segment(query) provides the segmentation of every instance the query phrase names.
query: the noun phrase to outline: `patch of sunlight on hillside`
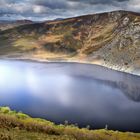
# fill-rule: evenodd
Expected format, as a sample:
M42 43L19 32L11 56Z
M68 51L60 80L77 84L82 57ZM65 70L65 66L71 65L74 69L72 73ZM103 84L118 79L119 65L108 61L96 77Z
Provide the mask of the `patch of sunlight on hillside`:
M31 39L21 38L23 39L18 39L16 42L15 40L14 47L17 47L19 49L24 50L22 51L30 50L37 47L38 45L36 41L32 39Z

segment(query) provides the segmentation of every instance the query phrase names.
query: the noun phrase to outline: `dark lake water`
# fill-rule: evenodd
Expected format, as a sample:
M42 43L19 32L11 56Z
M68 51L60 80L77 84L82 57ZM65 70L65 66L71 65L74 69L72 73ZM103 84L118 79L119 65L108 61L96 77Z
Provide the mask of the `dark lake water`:
M140 77L107 69L107 68L102 67L94 65L79 64L73 63L43 63L20 61L12 61L0 60L0 106L8 106L12 109L26 113L33 117L38 117L53 121L56 123L64 123L65 120L67 120L71 123L77 123L80 127L84 127L90 125L93 129L104 128L107 124L109 127L109 129L127 131L131 131L140 132Z

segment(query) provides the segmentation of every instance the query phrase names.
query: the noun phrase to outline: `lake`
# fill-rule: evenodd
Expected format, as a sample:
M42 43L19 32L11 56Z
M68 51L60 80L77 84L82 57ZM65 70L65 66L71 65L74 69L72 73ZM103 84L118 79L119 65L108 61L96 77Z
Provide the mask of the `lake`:
M13 60L12 61L4 60L0 60L0 106L8 106L12 109L17 111L21 111L28 114L33 117L45 118L58 124L64 124L65 120L73 124L77 123L81 127L85 127L88 125L90 125L92 129L97 129L104 128L107 124L109 129L127 131L140 132L140 77L112 70L99 66L95 65L72 63L43 63Z

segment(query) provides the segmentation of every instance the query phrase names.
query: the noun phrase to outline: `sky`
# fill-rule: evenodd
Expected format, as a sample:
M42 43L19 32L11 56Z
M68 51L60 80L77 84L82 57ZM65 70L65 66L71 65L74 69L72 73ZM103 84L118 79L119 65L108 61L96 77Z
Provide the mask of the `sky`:
M64 18L73 17L81 15L91 14L105 12L117 10L124 10L131 11L140 12L140 0L0 0L0 20L19 20L26 19L36 21L50 20L60 18Z

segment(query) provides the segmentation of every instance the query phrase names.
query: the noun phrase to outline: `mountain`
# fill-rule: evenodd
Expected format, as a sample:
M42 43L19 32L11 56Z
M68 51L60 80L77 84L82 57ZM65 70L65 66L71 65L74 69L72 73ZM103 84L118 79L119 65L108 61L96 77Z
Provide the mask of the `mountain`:
M20 26L21 25L29 24L34 23L32 21L28 20L22 20L10 21L4 20L0 20L0 29L1 31L9 29Z
M49 61L59 61L61 60L66 61L70 61L83 62L97 64L108 67L114 69L132 73L139 74L140 72L140 14L138 13L126 11L112 11L114 12L103 13L83 16L71 18L60 20L49 21L40 23L34 23L23 25L6 30L0 32L0 53L1 57L17 58L30 59L39 59Z
M63 18L56 18L55 21L59 21L64 19Z

